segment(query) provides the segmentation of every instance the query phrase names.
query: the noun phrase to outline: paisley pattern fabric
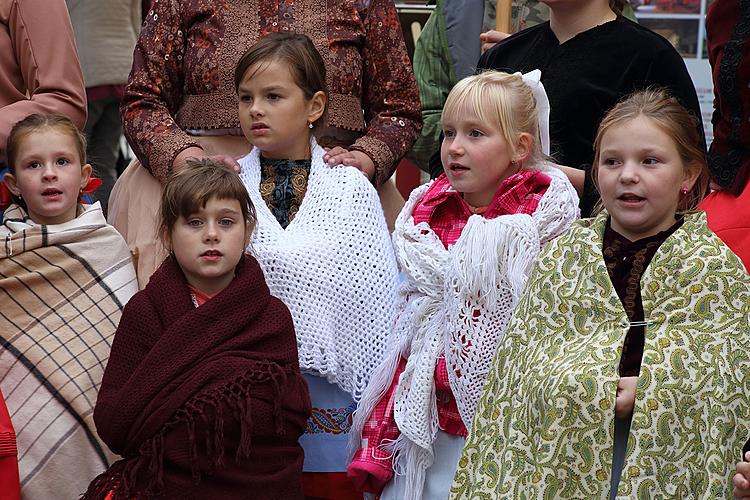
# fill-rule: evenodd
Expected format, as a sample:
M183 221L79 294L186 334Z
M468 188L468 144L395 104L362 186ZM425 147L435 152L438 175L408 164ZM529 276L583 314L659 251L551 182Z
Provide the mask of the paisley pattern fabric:
M612 457L615 397L622 344L630 324L609 278L601 252L606 213L595 218L574 223L570 231L548 244L537 263L496 355L451 489L452 498L609 498ZM735 255L707 228L703 212L687 213L683 226L663 242L643 276L641 286L646 329L644 353L624 468L617 495L624 498L730 498L734 465L750 432L750 279Z
M353 414L356 409L356 403L353 403L348 406L343 408L328 408L324 409L318 408L313 408L311 417L308 419L305 433L310 434L330 433L331 434L341 434L348 433L352 426Z

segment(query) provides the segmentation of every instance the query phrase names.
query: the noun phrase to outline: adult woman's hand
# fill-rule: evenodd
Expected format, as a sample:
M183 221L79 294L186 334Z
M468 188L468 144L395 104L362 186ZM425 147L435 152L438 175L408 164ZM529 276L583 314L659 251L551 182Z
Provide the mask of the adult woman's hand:
M629 417L633 411L635 400L635 394L638 380L638 376L630 376L628 377L621 377L618 383L615 407L615 411L616 417L621 419Z
M375 165L371 158L361 151L355 150L348 150L342 147L337 146L328 150L323 159L329 166L333 166L341 164L354 167L366 175L368 179L372 180L375 173Z
M511 35L507 33L494 30L490 30L480 34L480 40L482 43L481 49L482 53L494 46L496 44L504 40Z

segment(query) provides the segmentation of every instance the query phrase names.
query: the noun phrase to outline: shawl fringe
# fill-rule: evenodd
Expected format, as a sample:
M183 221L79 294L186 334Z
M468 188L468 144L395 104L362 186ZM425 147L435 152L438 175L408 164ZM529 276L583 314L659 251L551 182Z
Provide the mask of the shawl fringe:
M228 410L239 425L241 437L234 458L236 464L250 456L252 441L253 418L251 412L252 388L269 382L273 388L273 416L276 423L275 431L278 436L284 435L281 413L282 388L293 370L285 370L273 362L259 361L257 369L248 372L226 385L203 392L187 402L159 432L141 445L138 457L119 461L107 471L94 479L81 499L85 500L104 499L111 491L113 500L123 500L152 498L163 492L164 446L164 437L167 432L183 424L187 430L190 453L190 461L192 478L195 485L200 483L202 476L197 465L199 460L198 445L202 441L209 459L214 470L224 467L224 412ZM151 479L142 491L134 491L133 485L137 484L138 475L145 466ZM200 436L196 431L196 418L200 418L205 430ZM213 429L209 424L208 412L213 413Z

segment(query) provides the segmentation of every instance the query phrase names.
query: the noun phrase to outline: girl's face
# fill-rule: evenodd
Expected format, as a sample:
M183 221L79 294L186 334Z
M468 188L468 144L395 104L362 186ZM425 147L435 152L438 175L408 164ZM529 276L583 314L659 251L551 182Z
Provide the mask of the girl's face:
M271 159L310 159L309 137L311 132L309 125L322 115L325 105L325 93L317 92L310 100L306 99L302 89L297 85L287 64L277 61L261 61L248 68L238 89L240 122L244 134L250 143L259 148L264 157Z
M169 244L189 284L207 294L212 295L222 290L232 281L236 267L248 243L251 228L243 219L239 201L235 199L220 199L212 196L197 212L184 217L180 216L171 230L169 237Z
M6 174L5 181L10 190L14 195L22 197L28 210L29 217L38 224L50 225L68 222L76 217L80 192L88 182L92 171L91 164L82 165L76 141L71 135L52 128L46 128L39 130L34 130L21 137L14 162L14 174Z
M441 159L445 173L452 187L463 195L466 202L475 207L480 207L489 205L502 181L514 173L518 168L511 165L511 160L522 161L528 154L529 138L520 138L514 150L508 143L500 128L482 121L473 113L461 113L459 117L444 119L442 123L444 137L441 147ZM522 137L529 134L521 134Z
M598 182L603 204L611 217L612 228L632 241L652 236L671 227L676 221L676 213L683 188L691 189L699 174L699 170L686 168L674 142L655 122L643 116L611 127L602 136L598 158Z

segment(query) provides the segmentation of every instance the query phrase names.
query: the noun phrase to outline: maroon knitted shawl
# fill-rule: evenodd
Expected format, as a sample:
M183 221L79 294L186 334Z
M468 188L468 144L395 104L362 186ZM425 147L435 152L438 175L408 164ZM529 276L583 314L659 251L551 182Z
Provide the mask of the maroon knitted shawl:
M238 265L231 285L197 309L192 302L184 275L172 256L155 272L145 289L134 296L125 308L114 341L93 416L100 436L114 452L125 457L92 482L84 498L104 498L111 490L116 498L302 498L301 477L303 453L298 441L311 410L307 387L299 371L295 333L290 313L280 300L271 296L256 259L245 255Z

